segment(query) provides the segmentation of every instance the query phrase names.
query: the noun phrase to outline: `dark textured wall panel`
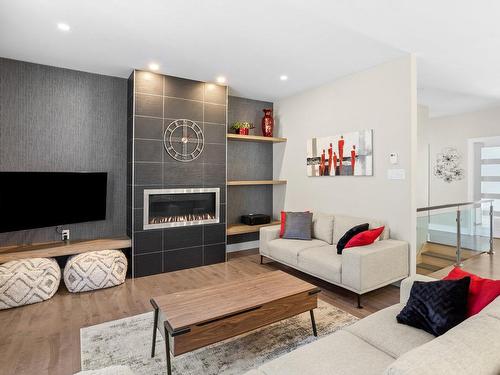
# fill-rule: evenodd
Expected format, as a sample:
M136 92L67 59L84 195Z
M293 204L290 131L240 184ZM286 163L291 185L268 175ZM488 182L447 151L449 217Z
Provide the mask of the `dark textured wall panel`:
M229 141L227 151L227 180L269 180L273 178L273 149L272 144L264 143ZM230 186L227 190L227 220L228 224L239 223L241 215L252 213L262 213L272 216L273 196L272 186ZM262 109L267 108L273 108L273 103L230 96L228 100L228 126L237 121L246 121L251 122L255 125L255 129L251 130L249 134L262 135L260 127L261 120L264 115ZM230 239L231 243L241 242L258 239L258 234L253 234L249 236L236 236Z
M92 74L0 58L0 171L102 171L108 173L108 203L105 221L66 225L71 231L71 237L80 239L126 234L127 124L127 79ZM0 245L60 240L54 227L0 234Z
M231 186L227 188L228 193L227 197L228 203L227 223L239 223L241 214L242 215L254 213L266 214L272 216L273 201L272 200L272 191L273 187L270 185L258 185L254 186Z
M255 100L244 98L229 96L228 105L228 129L235 121L247 121L253 123L256 129L250 130L250 134L255 135L262 135L261 126L261 120L264 115L263 109L268 108L273 108L273 102L268 102Z
M273 177L273 149L272 144L251 142L246 142L230 141L227 153L227 166L228 180L271 180Z

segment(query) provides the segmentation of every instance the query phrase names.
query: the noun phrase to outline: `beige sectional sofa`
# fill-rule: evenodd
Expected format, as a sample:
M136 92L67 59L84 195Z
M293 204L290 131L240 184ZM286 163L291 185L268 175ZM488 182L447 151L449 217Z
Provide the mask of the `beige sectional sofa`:
M418 275L405 279L401 284L400 303L380 311L334 333L295 350L263 365L245 375L302 375L306 374L337 375L369 375L373 374L398 375L500 375L500 296L478 314L466 320L443 335L436 338L422 330L397 323L396 318L408 299L412 284L415 280L428 281L435 280L428 277Z
M409 246L407 242L390 239L388 225L377 241L370 245L346 249L341 256L337 254L336 244L346 231L356 225L364 223L369 223L371 229L384 225L381 221L344 215L336 215L320 213L314 213L313 218L313 237L312 241L302 240L283 239L279 237L280 225L260 228L260 247L261 263L264 257L271 259L357 293L358 297L358 307L360 307L360 296L365 293L403 279L409 275Z

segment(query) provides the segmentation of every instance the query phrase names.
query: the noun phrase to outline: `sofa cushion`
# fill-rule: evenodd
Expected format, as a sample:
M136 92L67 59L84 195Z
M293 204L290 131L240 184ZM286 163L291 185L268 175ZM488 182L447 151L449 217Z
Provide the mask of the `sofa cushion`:
M390 365L385 372L386 375L425 375L446 374L463 375L500 374L500 339L500 319L485 315L478 314L466 320L443 335L403 355Z
M314 239L308 241L289 239L277 239L270 241L267 245L270 257L288 264L293 266L297 266L298 262L298 256L299 252L305 249L313 247L328 246L326 242L320 240Z
M311 240L312 228L312 213L308 212L287 212L286 215L285 229L282 238L288 239Z
M333 242L333 236L334 216L329 214L321 213L313 213L313 227L312 234L313 238L319 239L326 242L331 245Z
M341 273L342 261L341 256L336 253L335 246L331 245L305 249L300 252L298 258L298 267L306 272L325 280L340 283L341 281Z
M467 276L471 278L471 283L469 289L467 310L467 316L469 317L475 315L494 300L500 295L500 280L497 280L482 278L476 275L465 271L458 267L454 267L444 279L445 280L456 280Z
M384 226L378 228L367 230L357 234L350 239L344 247L345 248L364 246L371 244L380 236L385 228Z
M263 365L258 368L264 375L302 375L306 374L339 375L353 375L380 374L394 359L383 352L379 350L352 334L346 331L341 330L295 350Z
M396 320L396 316L403 308L405 304L396 304L372 314L344 329L348 331L395 358L399 357L403 354L434 339L434 336L422 330L412 327L406 325L398 324Z
M358 234L368 230L369 225L368 223L364 223L355 226L346 231L344 234L339 240L336 246L338 254L342 254L342 252L347 244L352 238Z
M450 329L460 323L466 318L468 293L470 282L470 277L466 277L458 280L442 280L430 282L423 282L415 281L410 292L410 297L406 305L397 317L397 322L422 329L436 336L442 335Z
M346 215L334 215L334 223L333 240L333 244L337 244L341 237L351 228L357 225L364 223L369 223L369 229L373 229L381 226L385 226L385 228L381 235L379 239L384 240L389 238L389 228L384 222L377 220L366 218L355 217Z

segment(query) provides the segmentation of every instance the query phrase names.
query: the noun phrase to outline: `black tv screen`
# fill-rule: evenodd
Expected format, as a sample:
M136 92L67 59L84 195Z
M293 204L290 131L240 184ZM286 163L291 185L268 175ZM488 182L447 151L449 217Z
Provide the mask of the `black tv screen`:
M0 232L6 232L92 221L104 220L106 216L107 178L107 173L97 173L85 172L81 173L69 172L0 172Z

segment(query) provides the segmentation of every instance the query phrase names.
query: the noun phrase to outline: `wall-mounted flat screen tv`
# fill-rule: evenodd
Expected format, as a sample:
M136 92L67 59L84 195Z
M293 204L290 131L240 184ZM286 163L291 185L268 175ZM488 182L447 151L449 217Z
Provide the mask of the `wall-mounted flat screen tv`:
M104 220L106 217L107 173L101 172L96 173L90 172L0 172L0 232L7 232L93 221Z

